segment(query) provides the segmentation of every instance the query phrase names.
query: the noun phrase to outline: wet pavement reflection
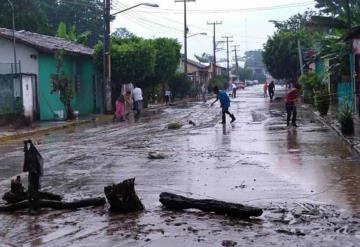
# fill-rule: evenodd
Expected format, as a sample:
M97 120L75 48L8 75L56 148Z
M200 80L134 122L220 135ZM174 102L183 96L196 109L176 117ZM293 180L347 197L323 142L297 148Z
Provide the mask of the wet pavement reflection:
M281 101L270 102L262 97L262 88L256 85L238 93L238 97L232 101L231 111L238 117L234 124L220 125L220 108L201 103L190 103L161 109L146 115L137 123L129 123L84 126L33 138L45 159L45 173L42 189L65 195L65 200L95 196L102 196L103 186L136 176L136 189L146 208L145 212L139 214L121 215L107 213L107 208L93 208L74 211L55 211L45 210L36 216L25 212L0 215L0 245L9 246L191 246L221 246L223 239L237 242L238 246L344 246L357 246L360 236L360 159L331 131L314 120L310 111L299 108L299 128L286 128L285 123L284 107ZM212 198L257 206L264 208L264 215L256 219L240 220L191 210L184 212L172 212L163 209L158 200L159 193L165 191L197 198ZM0 194L8 190L11 176L20 174L23 153L20 141L0 145ZM167 159L151 160L147 158L149 151L159 151L167 155ZM167 124L178 121L184 125L179 131L166 129ZM280 89L276 96L280 98L283 93ZM195 122L196 126L188 124L189 120Z

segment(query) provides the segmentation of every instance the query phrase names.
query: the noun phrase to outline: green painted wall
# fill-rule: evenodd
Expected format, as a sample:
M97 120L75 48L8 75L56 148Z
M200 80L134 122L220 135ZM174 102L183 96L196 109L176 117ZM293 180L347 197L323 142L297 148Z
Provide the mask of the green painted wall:
M101 91L95 89L93 79L95 75L95 70L91 57L79 56L64 56L63 71L72 78L74 91L74 98L71 103L73 109L79 111L80 117L88 115L94 112L95 108L94 103L94 98L97 98L95 94L101 94ZM56 70L56 62L53 54L39 54L38 92L40 111L40 120L54 120L54 112L58 110L65 110L59 98L59 93L51 93L52 86L50 77ZM77 88L75 85L75 76L77 75L80 82Z

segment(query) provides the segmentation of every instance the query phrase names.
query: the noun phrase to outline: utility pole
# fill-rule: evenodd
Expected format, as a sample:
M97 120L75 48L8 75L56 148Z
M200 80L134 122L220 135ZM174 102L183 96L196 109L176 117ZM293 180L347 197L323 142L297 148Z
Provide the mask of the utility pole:
M240 50L236 47L239 47L239 45L235 45L231 47L235 48L234 49L233 51L235 52L235 56L236 68L236 75L239 76L239 66L237 52L238 51Z
M175 2L183 2L184 4L184 69L185 79L187 79L188 70L187 69L187 36L189 29L188 31L187 22L187 2L195 2L195 0L175 0Z
M298 50L299 61L301 74L302 75L304 74L304 70L303 59L302 55L301 46L300 40L297 40Z
M207 25L213 25L213 78L216 77L216 25L221 25L222 23L222 21L218 22L218 21L214 22L207 22Z
M112 105L111 74L111 70L110 66L111 62L110 45L110 10L111 0L104 0L104 37L103 58L103 72L104 94L104 108L106 113L110 113L112 110Z
M229 55L229 42L233 42L233 40L228 40L231 38L233 38L233 36L225 36L221 37L226 39L227 49L227 68L228 80L230 80L230 69L229 62L230 64Z
M16 46L15 29L15 17L14 12L15 12L13 4L10 0L7 0L12 10L12 30L13 46L13 51L14 61L15 75L17 72L17 61Z

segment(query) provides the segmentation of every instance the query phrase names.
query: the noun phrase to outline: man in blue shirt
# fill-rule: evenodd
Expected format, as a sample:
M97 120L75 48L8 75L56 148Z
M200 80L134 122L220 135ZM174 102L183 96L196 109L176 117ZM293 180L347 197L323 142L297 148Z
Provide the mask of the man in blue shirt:
M225 91L221 90L216 86L213 89L214 94L218 95L217 96L216 100L210 105L213 106L215 102L220 101L220 105L222 109L222 120L221 124L225 124L226 122L226 115L224 114L228 114L231 118L231 123L235 121L236 120L235 116L228 111L228 109L230 106L230 101L229 97Z

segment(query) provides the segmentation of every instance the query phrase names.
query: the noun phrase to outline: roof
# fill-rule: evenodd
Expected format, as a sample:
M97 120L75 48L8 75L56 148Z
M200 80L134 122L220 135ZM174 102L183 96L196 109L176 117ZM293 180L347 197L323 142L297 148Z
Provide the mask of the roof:
M66 52L76 54L85 55L89 56L93 54L93 49L84 45L69 41L62 38L45 35L22 30L23 31L15 31L15 35L16 41L25 45L30 46L39 51L53 53L58 50L63 50ZM0 28L0 38L11 39L13 38L12 29Z
M343 40L347 41L355 38L359 38L360 34L360 26L355 26L342 37Z
M201 69L205 69L209 66L207 65L205 65L196 61L192 60L188 58L187 59L187 63L190 64L191 64ZM185 59L185 58L183 54L181 55L183 62Z

